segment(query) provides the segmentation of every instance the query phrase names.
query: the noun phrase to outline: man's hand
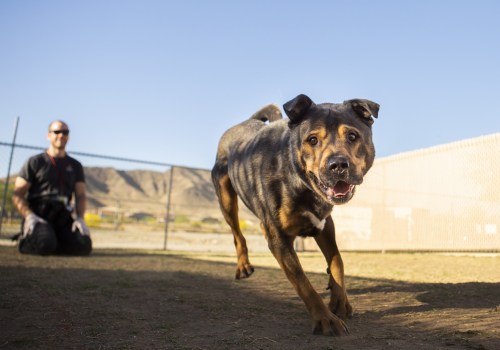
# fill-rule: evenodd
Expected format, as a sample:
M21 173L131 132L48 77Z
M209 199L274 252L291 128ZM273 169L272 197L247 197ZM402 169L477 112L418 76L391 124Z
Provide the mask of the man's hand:
M83 218L78 218L73 222L72 227L72 231L75 232L76 230L80 231L81 234L85 236L90 236L90 232L88 227L85 222Z
M25 219L24 225L23 228L23 238L31 234L33 231L37 223L47 223L46 221L35 214L34 213L30 213Z

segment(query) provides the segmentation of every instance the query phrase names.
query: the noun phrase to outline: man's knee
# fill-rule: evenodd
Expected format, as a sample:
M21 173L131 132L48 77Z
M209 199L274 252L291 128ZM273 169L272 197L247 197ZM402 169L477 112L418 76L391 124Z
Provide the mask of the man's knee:
M81 235L80 240L81 245L79 250L78 255L88 255L91 253L92 249L92 242L90 237L85 235Z
M30 254L47 255L54 254L57 249L58 243L56 235L53 229L50 224L39 223L34 227L33 232L26 237L21 240L19 246L19 251L22 253Z
M71 231L70 227L63 230L58 231L58 254L67 255L75 255L82 256L89 255L92 250L92 242L90 237L86 235L82 235L79 231Z

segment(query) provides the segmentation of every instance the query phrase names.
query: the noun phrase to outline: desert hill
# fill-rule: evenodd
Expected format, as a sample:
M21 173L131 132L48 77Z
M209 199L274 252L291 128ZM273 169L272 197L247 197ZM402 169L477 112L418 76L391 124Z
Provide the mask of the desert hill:
M133 215L139 213L145 213L155 216L163 216L166 210L170 181L171 170L162 172L147 170L133 170L125 171L107 167L85 167L85 171L89 211L94 211L100 208L118 208L127 215ZM208 217L221 219L221 216L217 199L211 180L210 171L204 170L175 167L172 184L171 201L171 211L177 214L183 214L201 219ZM243 208L241 217L246 217L251 214Z

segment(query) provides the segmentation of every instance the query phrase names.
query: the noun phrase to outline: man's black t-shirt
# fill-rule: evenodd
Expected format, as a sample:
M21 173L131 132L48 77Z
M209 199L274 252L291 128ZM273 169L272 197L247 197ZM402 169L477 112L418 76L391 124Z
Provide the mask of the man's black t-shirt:
M31 184L28 194L28 202L44 197L59 196L63 196L67 198L67 204L71 201L72 194L75 190L75 182L85 182L83 167L79 161L67 155L62 158L55 158L50 156L45 152L28 159L21 169L18 175Z

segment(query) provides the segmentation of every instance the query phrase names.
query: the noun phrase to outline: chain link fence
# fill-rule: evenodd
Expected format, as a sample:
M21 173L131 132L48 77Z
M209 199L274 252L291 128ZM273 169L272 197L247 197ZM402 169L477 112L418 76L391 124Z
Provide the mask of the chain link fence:
M389 157L377 159L362 185L357 187L354 199L346 205L334 207L333 213L340 250L406 251L500 251L500 133L487 136ZM220 213L208 170L175 166L169 164L77 152L67 152L84 164L88 194L88 205L86 219L90 227L95 247L108 247L221 251L234 251L229 229ZM6 197L0 234L0 241L7 245L9 236L19 231L20 219L10 202L11 190L17 172L28 157L41 152L46 148L0 142L0 193ZM258 220L241 203L240 208L240 225L246 235L250 251L267 251L267 245L260 232ZM318 250L312 238L299 238L296 248L308 250ZM10 177L5 184L13 150Z
M86 221L90 228L95 247L166 249L222 251L234 250L232 237L219 209L217 200L212 184L209 170L177 166L165 163L69 151L67 152L84 165L87 193ZM11 202L12 190L17 173L28 158L44 151L45 147L0 142L0 194L6 197L1 224L0 239L1 244L10 244L10 237L19 232L21 219ZM258 233L258 224L254 216L243 207L241 213L241 225L251 236L249 240L255 240L253 251L267 251L267 245Z

